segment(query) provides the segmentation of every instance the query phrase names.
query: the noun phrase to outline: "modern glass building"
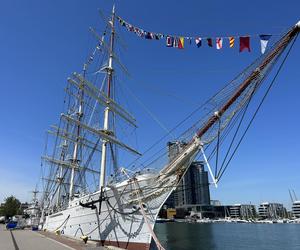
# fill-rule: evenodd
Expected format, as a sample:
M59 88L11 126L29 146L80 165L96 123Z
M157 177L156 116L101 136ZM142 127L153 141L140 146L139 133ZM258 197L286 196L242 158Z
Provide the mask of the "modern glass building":
M187 205L196 205L194 204L203 205L210 205L210 197L208 177L208 173L204 169L204 165L202 161L193 162L183 177L177 188L170 196L166 202L167 207L179 207ZM181 142L168 142L169 161L172 161L180 151L186 144Z

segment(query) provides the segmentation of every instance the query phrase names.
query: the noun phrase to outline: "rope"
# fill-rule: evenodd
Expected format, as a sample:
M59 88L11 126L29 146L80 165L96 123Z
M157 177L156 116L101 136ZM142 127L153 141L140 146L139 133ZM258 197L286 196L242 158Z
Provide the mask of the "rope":
M149 232L150 233L152 237L155 242L158 249L159 250L165 250L159 241L154 232L149 222L148 223L148 218L145 212L143 205L141 201L141 198L139 192L137 192L139 205L140 205L141 214L143 215L144 220L147 225ZM138 184L137 179L134 177L133 179L136 190L140 190L140 188ZM123 168L121 172L129 178L130 178L125 169Z
M241 125L243 121L248 108L254 94L254 91L253 91L248 101L242 114L242 116L239 122L236 130L234 134L230 144L223 161L216 177L217 180L224 167L224 165L230 152L236 137L239 131Z
M151 235L156 244L157 248L160 250L164 250L166 249L162 246L154 232L148 220L148 218L145 212L143 205L141 201L141 198L139 192L138 193L138 199L140 207L141 213L143 216L145 222L148 228L149 232ZM138 179L134 178L134 183L137 190L141 189L140 188L137 182L137 180Z
M117 20L118 20L121 27L125 27L129 32L136 33L135 29L136 30L139 30L139 32L144 32L144 36L147 33L151 33L156 35L161 39L168 36L175 37L183 37L188 40L196 39L197 38L201 38L202 40L207 39L226 38L234 37L236 39L240 37L246 36L249 37L258 37L262 34L256 34L248 35L250 34L242 35L237 34L218 36L204 36L186 35L180 34L182 35L176 34L164 34L157 32L151 32L141 28L133 25L129 23L119 16L116 16ZM279 34L271 34L269 35L275 36L279 36ZM131 27L132 28L132 32L131 30L129 31L127 27ZM155 38L152 39L155 40Z
M268 88L265 93L254 114L244 132L239 141L232 154L223 170L219 176L218 181L220 180L228 166L236 152L245 136L253 122L257 114L265 100L276 80L280 72L292 49L298 36L298 32L288 51L278 69Z
M117 213L121 214L122 215L131 215L139 211L140 209L139 207L138 209L131 212L122 212L114 208L109 201L109 199L106 200L106 201L110 208Z
M76 231L74 237L76 237L78 231L80 230L83 237L84 235L84 234L81 227L79 227Z
M166 131L167 135L169 135L174 138L176 137L172 134L172 130L169 130L155 115L150 111L151 110L147 108L146 105L144 105L142 101L135 95L133 93L128 87L127 89L128 91L131 95L144 109L153 120L165 131ZM127 86L125 85L124 85L125 87Z
M53 231L54 233L56 231L60 228L67 222L70 217L70 213L68 216L62 224Z
M242 72L238 75L231 81L222 88L220 89L218 93L215 94L205 102L193 111L184 119L171 129L169 133L166 134L159 139L154 143L146 150L144 151L142 155L144 155L149 152L164 139L168 136L178 128L181 126L189 119L204 107L207 105L222 93L228 88L234 88L234 84L237 80L245 75L245 72L249 71L253 66L263 58L263 55L262 55L251 64ZM142 156L140 156L128 165L131 165L138 161L141 157ZM154 156L153 156L148 159L144 161L141 165L144 165L147 161L151 160ZM155 155L166 149L162 147L162 149L155 153ZM211 114L210 113L214 108L210 111L205 115ZM137 165L136 167L133 167L133 169L137 169ZM165 155L165 154L166 153L162 154ZM159 156L160 157L163 155Z
M218 126L217 141L216 156L216 161L215 165L216 163L215 170L215 177L214 175L215 179L217 174L218 168L219 152L220 142L221 125L221 122L219 118Z
M232 121L230 121L231 124L227 126L226 130L224 130L221 136L220 140L220 144L221 146L224 142L230 131L235 127L236 123L240 118L241 112L238 112L240 113L236 115L235 118L232 119ZM208 161L209 160L216 154L216 145L208 157ZM207 144L209 145L205 145L205 151L207 151L210 147L213 144ZM244 108L240 110L242 111Z

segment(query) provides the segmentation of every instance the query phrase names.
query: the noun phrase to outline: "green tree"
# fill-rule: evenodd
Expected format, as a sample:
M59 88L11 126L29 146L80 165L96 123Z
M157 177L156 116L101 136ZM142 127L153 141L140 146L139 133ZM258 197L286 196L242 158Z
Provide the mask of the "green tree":
M1 207L0 212L2 216L11 217L20 213L20 208L21 202L13 196L9 196L11 197L7 197Z

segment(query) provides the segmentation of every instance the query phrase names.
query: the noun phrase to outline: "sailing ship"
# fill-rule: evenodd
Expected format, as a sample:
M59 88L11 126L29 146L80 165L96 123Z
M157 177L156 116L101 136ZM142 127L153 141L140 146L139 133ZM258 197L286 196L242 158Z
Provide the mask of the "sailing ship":
M214 96L214 105L206 115L199 120L179 137L180 145L177 155L163 165L159 165L156 172L146 166L139 169L121 167L118 152L122 151L128 152L139 158L141 154L135 149L119 139L118 120L129 127L136 128L136 119L116 101L116 86L114 79L116 66L126 70L115 54L116 33L115 28L116 13L114 7L108 23L109 32L99 35L94 29L90 29L97 39L97 46L84 64L82 73L73 73L68 80L68 84L66 89L65 112L60 115L59 125L50 127L49 134L54 136L48 142L46 154L41 158L44 165L44 188L41 205L42 209L41 226L45 230L80 239L97 241L104 245L112 245L127 249L149 249L152 238L159 249L163 249L153 231L157 216L162 206L171 193L176 188L182 177L196 157L203 154L206 164L205 149L219 138L220 134L227 132L235 118L245 110L253 96L257 91L265 78L281 55L295 39L300 29L300 22L293 27L270 49L243 72ZM92 68L97 54L107 58L100 68ZM161 164L160 156L152 164ZM100 82L98 76L102 74L105 78ZM214 179L215 185L219 179L216 175ZM48 154L48 148L53 150ZM94 71L98 74L89 74Z
M28 207L24 210L25 218L25 226L33 229L37 229L40 221L40 211L41 213L39 202L37 196L37 194L40 192L36 189L32 191L32 196L33 194L32 200Z

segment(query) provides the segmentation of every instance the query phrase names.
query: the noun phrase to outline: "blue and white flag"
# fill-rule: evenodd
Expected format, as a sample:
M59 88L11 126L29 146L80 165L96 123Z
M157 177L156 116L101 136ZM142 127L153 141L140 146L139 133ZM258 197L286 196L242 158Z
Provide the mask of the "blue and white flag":
M268 43L270 38L271 38L271 35L260 35L259 38L260 36L261 46L261 53L264 54Z
M202 42L200 37L197 37L195 40L195 42L198 48L201 46Z

